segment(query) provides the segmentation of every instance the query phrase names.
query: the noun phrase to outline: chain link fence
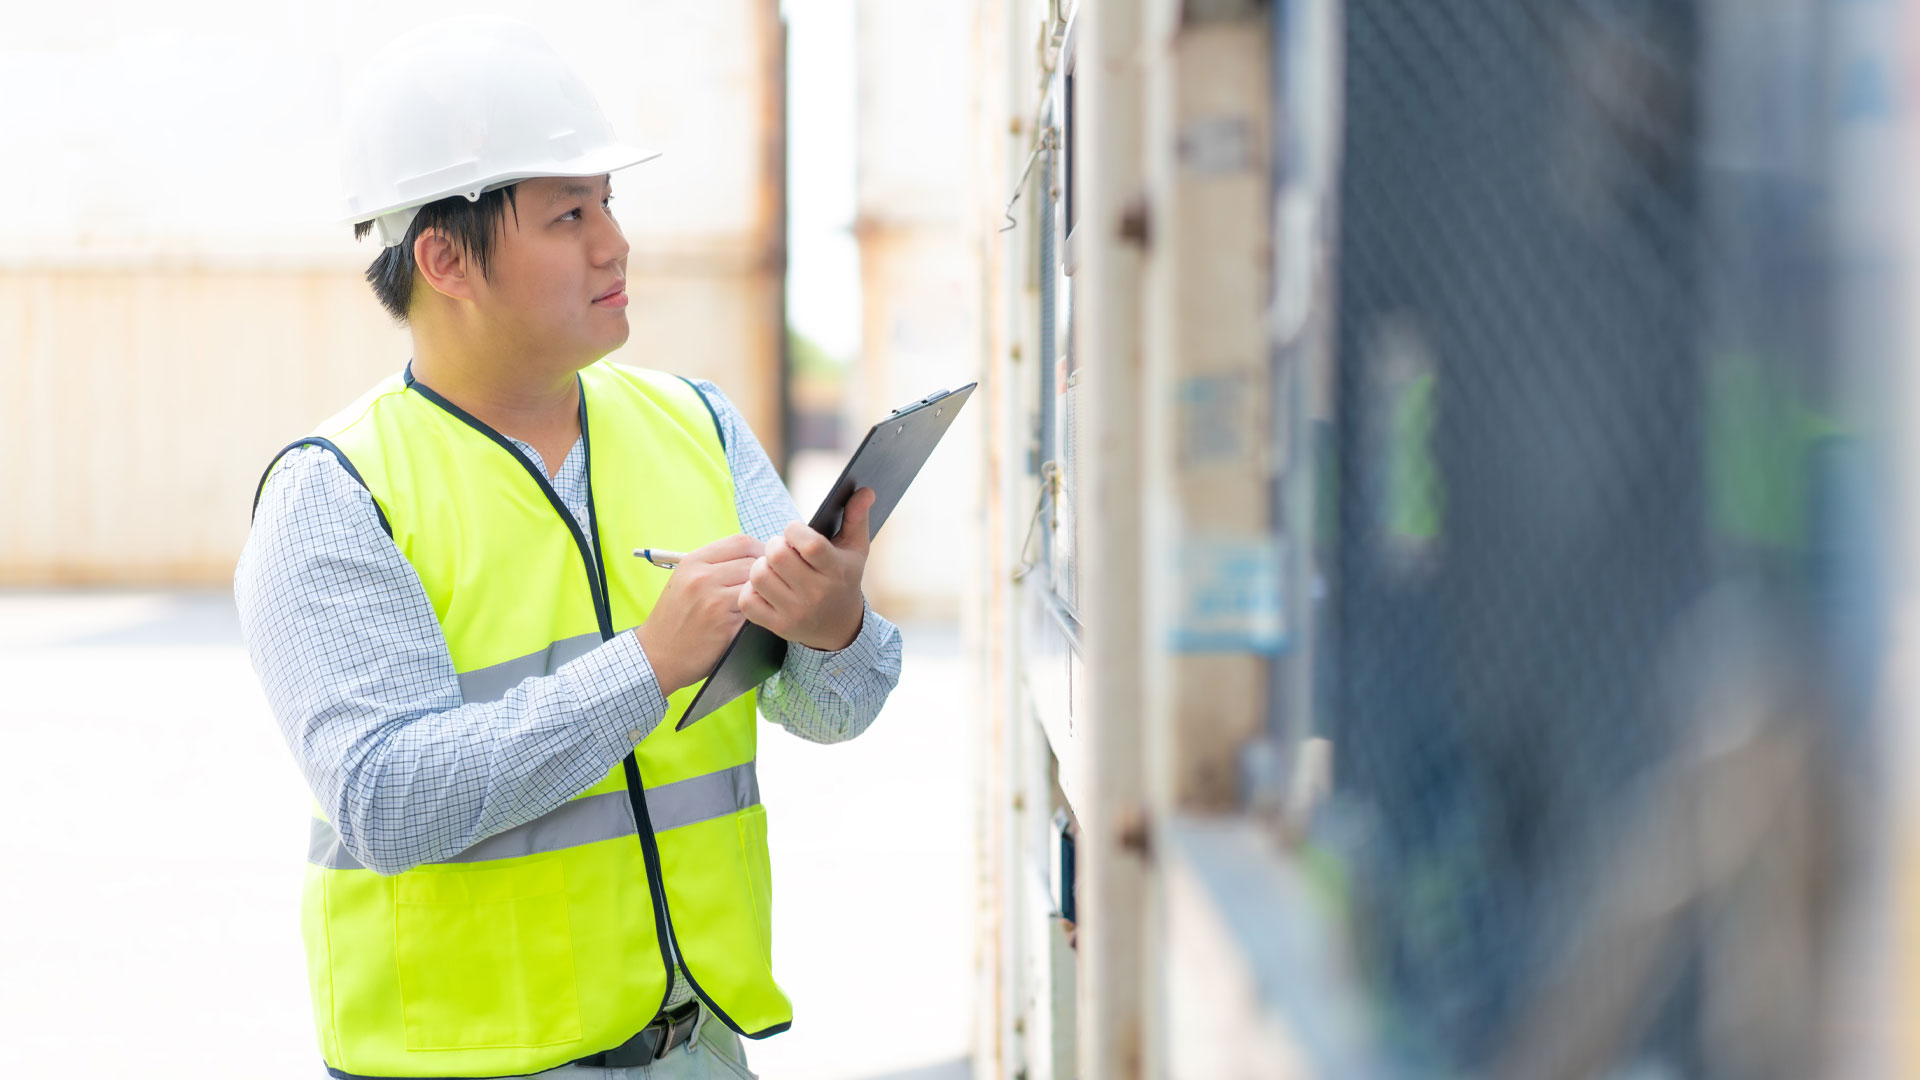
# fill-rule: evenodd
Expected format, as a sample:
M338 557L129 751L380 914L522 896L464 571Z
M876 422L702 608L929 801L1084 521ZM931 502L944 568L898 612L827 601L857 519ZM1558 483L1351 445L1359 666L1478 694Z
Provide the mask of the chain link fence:
M1316 732L1335 746L1335 794L1311 835L1355 931L1357 956L1393 1057L1415 1074L1520 1076L1810 1076L1821 947L1847 834L1832 789L1860 761L1857 687L1871 675L1874 620L1864 454L1832 347L1831 263L1820 215L1825 196L1820 4L1694 0L1348 0L1335 398L1317 563L1329 587L1319 613ZM1752 122L1754 94L1783 107Z

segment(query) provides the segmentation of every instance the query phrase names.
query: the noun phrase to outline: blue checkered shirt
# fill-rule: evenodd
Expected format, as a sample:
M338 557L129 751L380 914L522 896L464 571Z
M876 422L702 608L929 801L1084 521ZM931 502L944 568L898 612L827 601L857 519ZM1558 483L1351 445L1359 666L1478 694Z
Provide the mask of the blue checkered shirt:
M664 719L667 703L635 634L624 632L545 677L529 678L499 700L465 704L451 658L423 585L380 524L371 496L323 448L304 447L288 453L265 487L234 580L242 633L272 710L309 786L348 851L367 868L389 874L449 859L488 836L539 818L599 780ZM899 630L868 609L855 642L837 653L790 645L784 667L759 689L761 714L802 738L824 744L862 734L878 712L901 672ZM767 540L799 518L794 502L745 420L712 382L699 382L723 433L742 531ZM583 445L576 440L552 484L585 536L587 481ZM687 979L677 978L670 1008L691 997ZM544 462L531 446L515 438L514 445L545 472Z

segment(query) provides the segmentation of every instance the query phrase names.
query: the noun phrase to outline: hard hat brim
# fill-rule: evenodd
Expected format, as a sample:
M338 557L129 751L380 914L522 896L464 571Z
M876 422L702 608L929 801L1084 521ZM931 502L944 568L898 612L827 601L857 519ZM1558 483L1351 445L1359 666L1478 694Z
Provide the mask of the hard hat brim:
M417 208L449 197L492 190L525 180L547 177L588 177L614 172L650 161L661 156L663 151L616 143L597 148L570 160L543 165L536 171L509 172L481 179L454 189L376 209L357 211L336 220L341 224L359 224L372 221L384 215Z

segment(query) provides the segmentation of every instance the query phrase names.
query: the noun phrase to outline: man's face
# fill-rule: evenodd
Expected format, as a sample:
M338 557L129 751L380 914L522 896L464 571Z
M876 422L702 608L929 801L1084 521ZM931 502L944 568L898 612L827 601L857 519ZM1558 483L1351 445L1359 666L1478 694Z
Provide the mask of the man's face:
M610 210L610 178L604 175L590 178L538 178L518 183L515 205L507 211L484 281L477 283L477 299L495 342L525 357L551 357L575 369L589 365L625 343L629 334L624 283L629 246Z

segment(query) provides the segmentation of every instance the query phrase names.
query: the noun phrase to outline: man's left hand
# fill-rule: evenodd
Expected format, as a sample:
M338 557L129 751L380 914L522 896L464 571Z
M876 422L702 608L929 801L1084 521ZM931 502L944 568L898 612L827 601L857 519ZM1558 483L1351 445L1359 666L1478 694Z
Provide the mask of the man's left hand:
M865 607L861 584L870 544L869 513L876 496L871 488L861 488L848 502L838 536L831 540L802 523L791 524L783 535L767 541L765 554L752 565L747 583L741 586L739 608L746 618L786 639L820 651L839 651L851 645L862 628Z

